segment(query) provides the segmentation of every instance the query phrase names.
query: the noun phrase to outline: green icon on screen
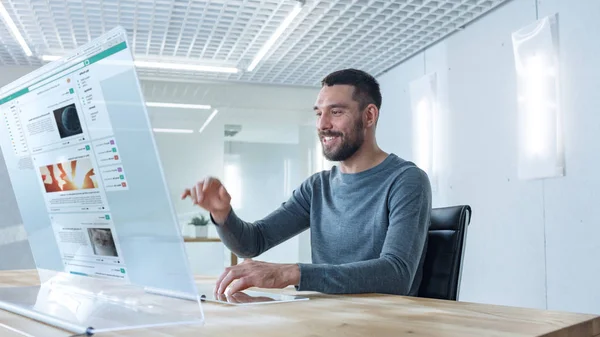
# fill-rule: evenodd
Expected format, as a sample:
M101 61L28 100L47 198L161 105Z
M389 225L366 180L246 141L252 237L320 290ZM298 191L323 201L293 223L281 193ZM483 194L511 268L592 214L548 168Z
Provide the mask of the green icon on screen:
M116 148L112 148L112 152L117 152L117 149Z
M88 152L90 150L90 146L89 145L85 145L87 146L85 147Z
M70 94L73 94L74 92L73 88L70 88L69 90Z
M121 273L125 274L125 269L121 268Z
M120 179L123 180L124 179L124 175L120 175Z
M108 220L110 220L110 215L106 214L108 215L105 215L105 219Z

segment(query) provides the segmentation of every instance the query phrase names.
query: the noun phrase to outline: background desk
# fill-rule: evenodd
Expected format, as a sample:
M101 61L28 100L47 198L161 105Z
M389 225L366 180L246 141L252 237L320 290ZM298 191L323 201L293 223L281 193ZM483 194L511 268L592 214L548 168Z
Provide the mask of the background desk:
M600 337L600 316L556 312L478 304L386 295L335 296L312 293L306 293L312 300L297 302L240 307L211 303L202 304L206 320L205 326L183 326L114 333L98 334L97 337L128 336L161 337L174 336L246 336L268 337L275 336L423 336L480 337L484 336L507 337L526 337L533 336L556 337ZM36 337L66 337L68 333L8 312L0 310L0 322ZM37 273L33 271L0 272L0 286L28 286L38 284ZM11 332L0 325L0 336L19 337L24 335ZM214 284L216 279L197 277L198 283ZM291 288L274 292L295 293Z
M221 242L220 238L209 238L203 237L205 238L200 237L198 238L188 237L184 237L184 242ZM231 253L231 266L237 265L238 261L238 257L232 252Z

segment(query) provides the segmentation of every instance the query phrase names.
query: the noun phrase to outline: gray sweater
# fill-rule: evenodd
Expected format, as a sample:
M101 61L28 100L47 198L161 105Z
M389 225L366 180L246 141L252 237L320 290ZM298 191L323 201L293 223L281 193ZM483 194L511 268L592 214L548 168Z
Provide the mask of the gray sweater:
M254 257L309 228L311 228L312 264L299 264L301 277L296 289L335 294L354 293L384 293L416 296L420 283L430 221L431 201L431 188L427 175L412 163L391 153L382 163L370 169L354 174L342 173L337 167L313 175L302 183L289 199L273 212L261 220L251 223L243 221L232 210L223 226L216 226L222 240L231 251L242 257Z

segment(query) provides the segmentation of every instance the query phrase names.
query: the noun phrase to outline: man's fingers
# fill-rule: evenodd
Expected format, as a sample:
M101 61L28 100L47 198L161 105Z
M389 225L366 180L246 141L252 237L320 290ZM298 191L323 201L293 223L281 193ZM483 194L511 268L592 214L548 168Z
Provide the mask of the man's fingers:
M194 204L197 204L197 195L196 188L192 188L190 192L190 196L192 200L193 205Z
M232 294L228 297L231 299L235 299L236 303L247 303L252 297L245 293L241 292L237 292L235 293L230 293Z
M221 294L224 293L227 288L232 282L240 276L240 272L237 270L231 270L220 283L217 293Z
M228 302L229 302L229 300L226 295L222 294L216 294L215 296L219 301Z
M199 204L201 203L204 198L203 187L204 183L203 182L199 182L201 183L196 184L195 189L194 187L196 194L196 203Z
M228 193L223 185L221 185L218 192L219 194L220 199L223 200L228 201L228 197L229 199L230 197Z
M228 292L230 296L231 295L235 294L248 288L254 286L250 280L249 277L242 277L232 284Z
M220 276L217 281L216 284L214 292L219 295L222 294L219 292L220 286L223 280L232 269L232 267L229 267L225 269L225 270Z
M224 201L228 201L231 199L225 188L219 183L218 179L210 177L208 177L194 185L191 189L187 189L182 193L181 198L183 200L189 196L194 204L204 207L211 205L207 205L201 206L204 204L207 197L207 193L209 193L209 199L212 198L214 202L219 200ZM214 193L211 196L210 193Z
M190 189L184 189L186 190L182 193L181 198L183 200L189 196L191 196L191 192Z
M227 297L228 302L233 303L248 303L253 302L253 298L245 293L241 292L235 292L237 293L232 293L228 296Z
M226 297L226 301L229 303L242 303L244 302L239 301L237 296L223 295Z
M204 192L213 184L214 180L213 178L209 177L207 177L204 181L204 185L202 189L202 192Z

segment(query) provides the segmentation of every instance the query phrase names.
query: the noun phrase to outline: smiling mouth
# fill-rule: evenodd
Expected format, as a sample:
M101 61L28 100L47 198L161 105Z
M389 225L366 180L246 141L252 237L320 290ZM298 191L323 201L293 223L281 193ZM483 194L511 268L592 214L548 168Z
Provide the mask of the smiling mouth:
M323 144L324 143L326 144L340 137L338 136L325 136L327 137L322 137Z

